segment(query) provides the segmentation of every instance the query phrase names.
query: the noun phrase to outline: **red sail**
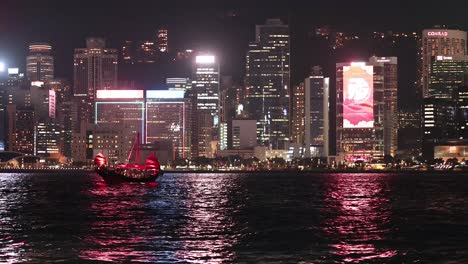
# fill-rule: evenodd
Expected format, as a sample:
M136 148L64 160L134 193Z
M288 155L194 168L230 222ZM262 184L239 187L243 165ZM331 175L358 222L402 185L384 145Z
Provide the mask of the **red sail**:
M96 157L94 159L94 164L99 167L103 165L107 164L107 162L106 158L102 153L98 153Z
M147 157L145 167L146 165L146 169L153 169L160 170L160 164L158 160L154 154L151 154Z

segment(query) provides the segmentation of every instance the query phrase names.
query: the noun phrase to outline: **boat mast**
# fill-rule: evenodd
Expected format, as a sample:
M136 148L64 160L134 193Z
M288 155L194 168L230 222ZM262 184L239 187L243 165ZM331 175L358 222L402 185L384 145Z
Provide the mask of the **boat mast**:
M127 162L130 163L132 155L136 142L137 141L134 141L131 148L127 158Z
M136 151L135 160L135 164L139 164L140 162L140 134L141 133L137 132L136 139Z

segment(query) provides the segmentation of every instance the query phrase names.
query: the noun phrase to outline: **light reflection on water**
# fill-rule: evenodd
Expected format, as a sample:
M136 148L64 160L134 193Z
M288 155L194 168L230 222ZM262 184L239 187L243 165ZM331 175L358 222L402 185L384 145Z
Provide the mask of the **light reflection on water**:
M336 263L441 262L468 263L468 177L461 175L402 175L382 174L300 175L282 173L268 174L165 174L157 184L130 184L108 185L95 175L54 173L50 174L0 174L0 263L47 262L60 261L70 263L123 262L134 261L156 263L236 263L241 262Z
M366 260L378 260L383 262L387 259L397 255L397 251L390 247L376 248L375 244L386 244L385 241L392 231L390 227L391 215L389 186L385 180L385 175L355 175L352 177L335 177L326 183L326 190L327 194L325 200L326 205L324 211L329 211L332 217L325 219L323 223L323 231L335 242L331 244L332 249L331 253L335 255L342 256L345 262L358 262Z

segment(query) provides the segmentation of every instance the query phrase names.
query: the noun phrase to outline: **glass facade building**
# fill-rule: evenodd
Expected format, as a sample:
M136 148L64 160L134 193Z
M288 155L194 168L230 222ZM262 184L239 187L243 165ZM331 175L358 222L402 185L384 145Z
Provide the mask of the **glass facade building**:
M140 142L144 142L145 136L145 128L144 119L145 115L144 90L98 90L95 105L95 127L94 140L99 140L95 143L102 146L106 146L110 149L103 149L103 151L121 150L122 155L130 153L130 149L135 139L135 134L140 133ZM121 137L116 144L110 145L105 145L106 141L112 140L109 135L110 131L121 131L117 136ZM119 161L123 161L122 156ZM107 140L104 136L108 137Z
M280 19L268 19L265 25L256 25L256 40L250 43L248 49L246 57L246 107L250 118L257 120L257 140L259 145L265 146L275 149L283 149L290 138L290 70L290 38L288 25L283 24Z
M82 97L88 106L86 113L83 113L87 121L91 123L94 112L94 105L97 90L109 90L117 88L117 77L118 57L117 50L105 48L105 40L101 38L87 38L87 48L83 48L75 49L74 58L74 80L73 93L75 97Z
M304 137L305 157L328 157L329 153L329 79L321 75L315 75L305 79L304 84L304 96L305 100L304 117Z
M53 80L54 76L54 62L53 57L51 53L52 49L51 45L47 43L34 43L29 46L29 55L27 56L26 67L26 73L28 78L33 82L39 81L42 82L47 82Z
M427 29L422 31L422 46L421 48L422 56L421 60L422 62L421 78L423 98L430 97L429 90L432 58L438 56L448 56L467 55L467 32L465 31L436 28L434 29Z
M201 55L196 56L195 63L192 86L193 92L196 93L197 99L198 131L199 138L198 140L200 156L213 157L212 141L217 140L219 117L219 107L220 77L219 64L214 55Z
M191 112L193 101L189 98L185 97L185 92L178 90L174 91L170 90L151 90L146 92L146 143L149 144L162 141L169 142L172 146L173 160L180 158L191 158L191 148L192 144L190 135L192 131L192 119L193 113Z

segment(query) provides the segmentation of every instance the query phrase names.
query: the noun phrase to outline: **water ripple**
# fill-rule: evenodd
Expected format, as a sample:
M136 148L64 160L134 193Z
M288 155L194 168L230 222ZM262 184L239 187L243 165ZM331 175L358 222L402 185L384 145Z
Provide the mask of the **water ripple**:
M369 174L298 175L282 173L256 174L167 174L156 184L130 184L108 185L95 174L0 174L0 263L47 262L87 263L106 262L191 263L263 263L267 262L302 263L372 263L431 262L468 263L468 176Z

